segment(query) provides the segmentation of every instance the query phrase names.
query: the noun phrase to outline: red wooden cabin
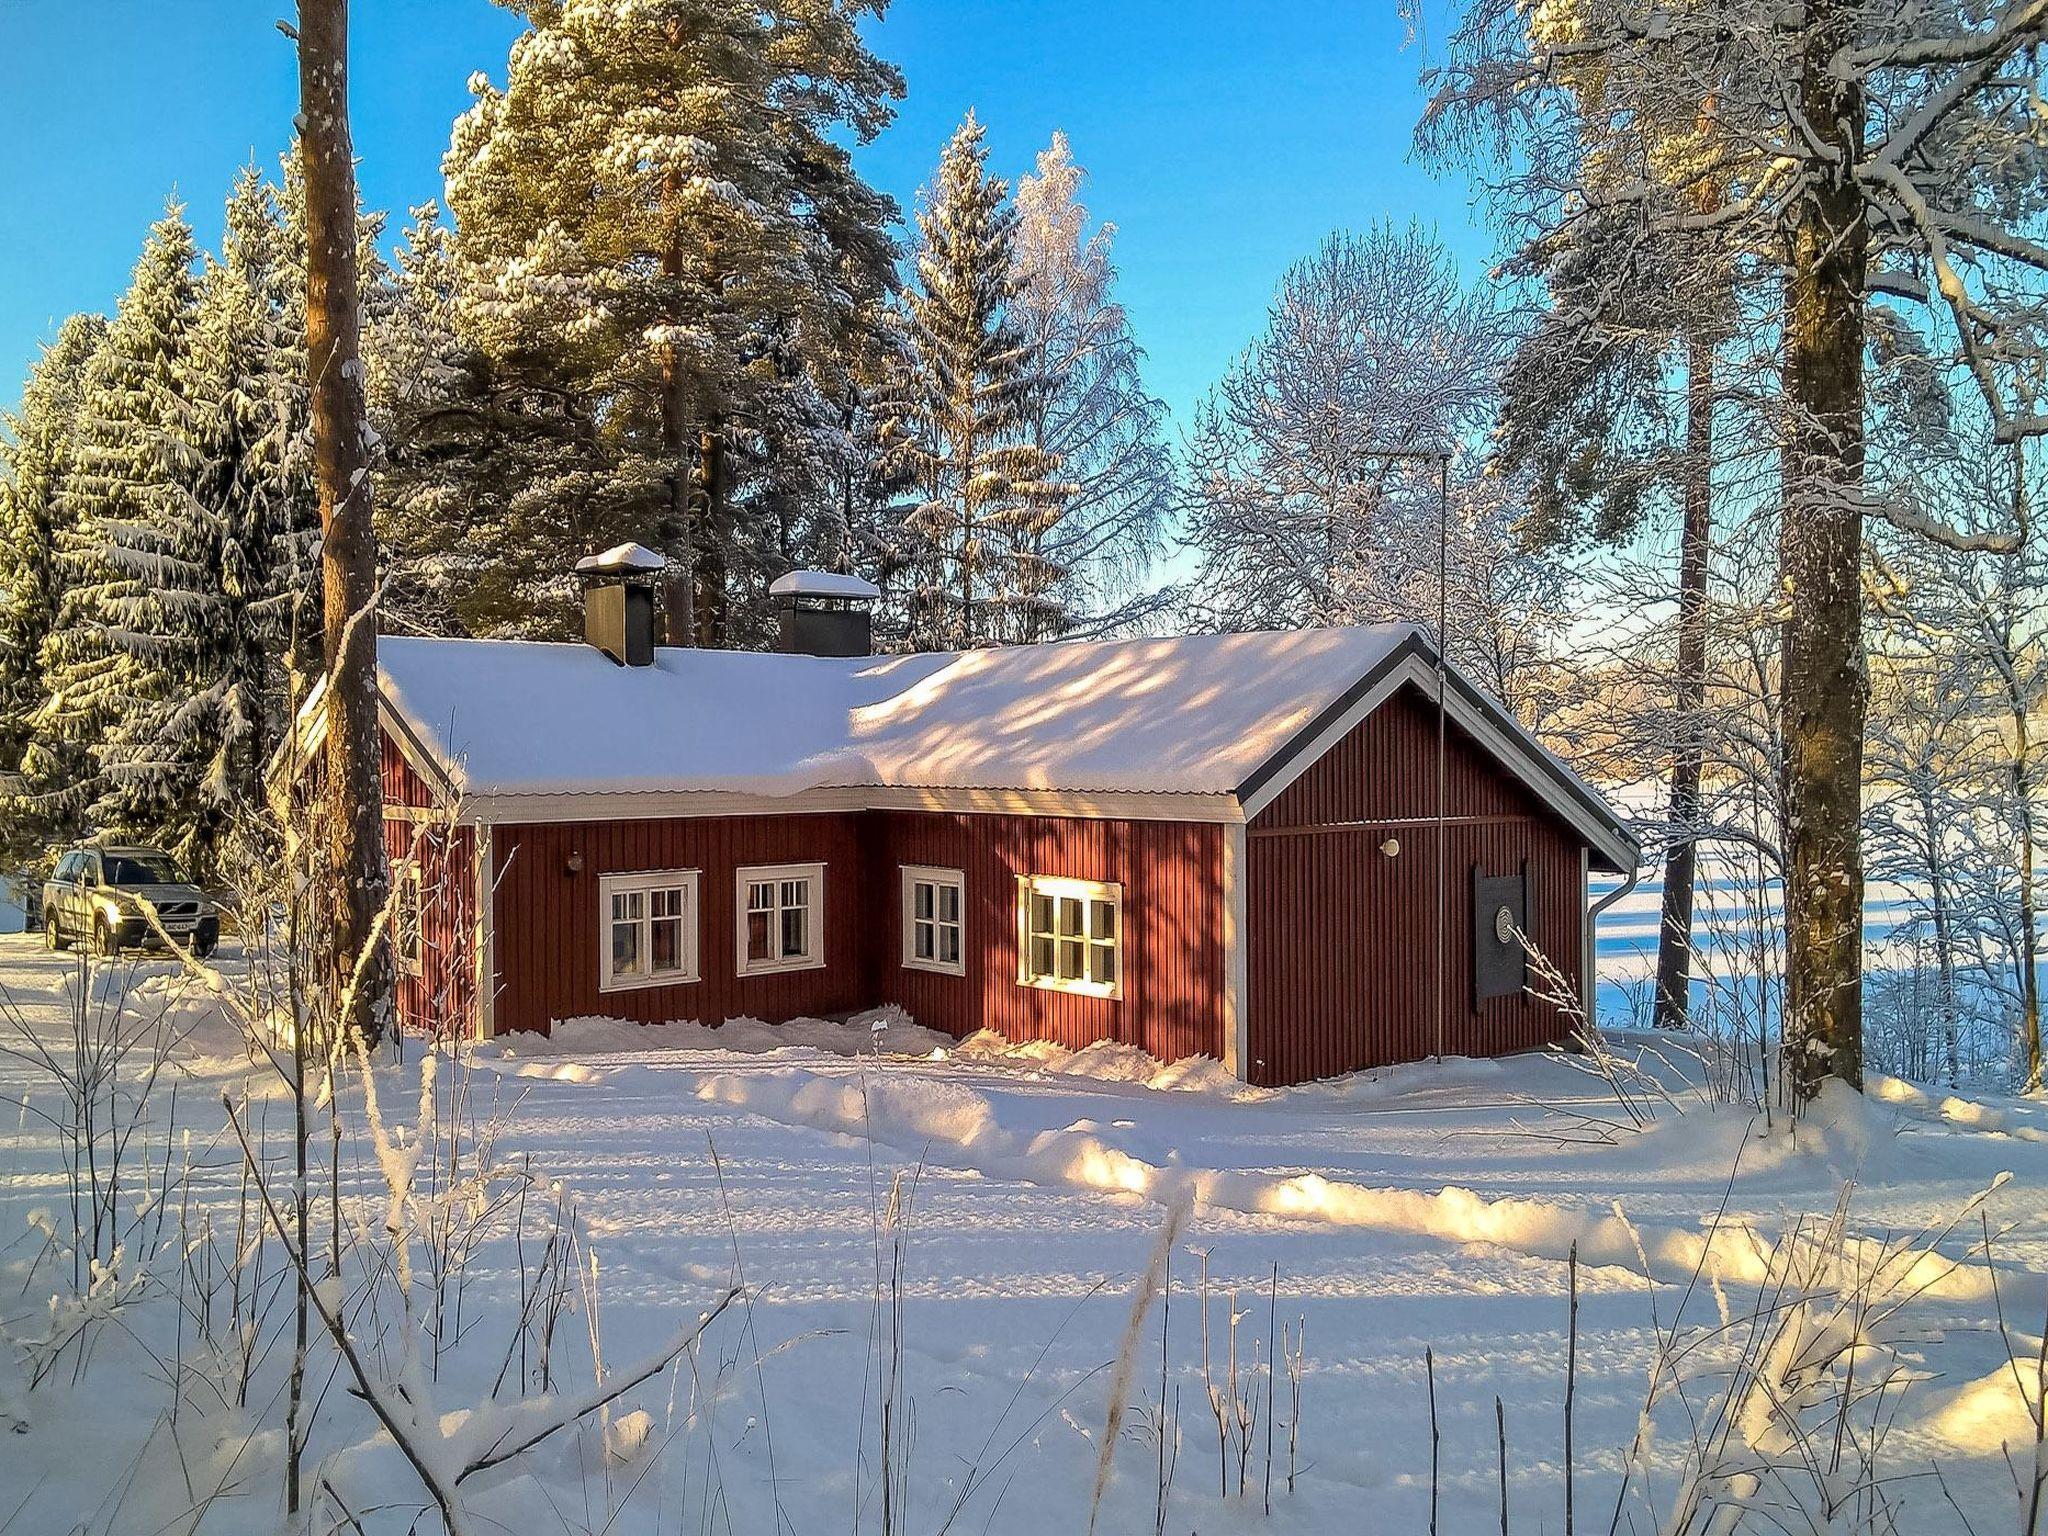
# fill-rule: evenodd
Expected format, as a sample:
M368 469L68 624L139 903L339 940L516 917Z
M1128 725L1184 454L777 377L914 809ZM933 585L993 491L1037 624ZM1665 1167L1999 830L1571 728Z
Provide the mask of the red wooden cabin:
M400 1014L411 1028L502 1033L592 1014L647 1021L831 1015L892 1002L957 1037L987 1026L1014 1040L1129 1041L1164 1059L1213 1054L1254 1084L1288 1083L1434 1054L1493 1054L1561 1040L1568 1021L1531 991L1520 931L1581 989L1591 984L1589 871L1632 872L1638 848L1618 814L1479 691L1449 672L1438 717L1439 663L1422 633L1406 626L1060 644L886 657L802 653L865 651L865 622L847 578L799 579L776 655L654 648L650 596L632 548L587 566L591 644L380 639L387 842L399 873Z

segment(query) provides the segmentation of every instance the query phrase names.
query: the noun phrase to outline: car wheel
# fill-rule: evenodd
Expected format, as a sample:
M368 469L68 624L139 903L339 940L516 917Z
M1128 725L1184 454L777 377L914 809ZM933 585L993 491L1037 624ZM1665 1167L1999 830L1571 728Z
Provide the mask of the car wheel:
M121 952L121 943L117 933L104 917L99 917L95 924L95 936L97 952L104 957L117 957Z
M58 915L53 910L45 915L45 932L46 948L51 952L60 952L67 948L67 942L63 936Z
M211 957L214 953L218 942L217 937L202 934L194 938L191 948L195 957L203 960Z

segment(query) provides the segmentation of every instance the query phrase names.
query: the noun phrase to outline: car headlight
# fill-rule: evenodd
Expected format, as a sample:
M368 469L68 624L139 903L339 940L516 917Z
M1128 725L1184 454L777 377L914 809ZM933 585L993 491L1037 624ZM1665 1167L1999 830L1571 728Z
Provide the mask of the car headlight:
M102 913L112 920L119 920L130 914L134 907L132 899L121 895L101 896L98 904Z

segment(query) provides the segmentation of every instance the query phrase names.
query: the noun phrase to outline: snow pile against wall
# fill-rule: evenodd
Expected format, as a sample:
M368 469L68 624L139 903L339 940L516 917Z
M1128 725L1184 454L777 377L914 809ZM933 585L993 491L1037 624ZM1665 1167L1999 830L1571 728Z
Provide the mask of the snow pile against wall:
M886 1007L860 1012L843 1021L801 1017L776 1025L751 1017L730 1018L719 1025L706 1025L694 1020L647 1024L612 1017L587 1015L554 1022L550 1033L520 1032L503 1035L475 1047L480 1056L508 1060L577 1058L680 1051L731 1052L753 1055L800 1049L844 1058L863 1054L920 1057L945 1054L955 1044L949 1036L918 1026L900 1008Z
M1229 1073L1215 1057L1197 1055L1167 1063L1136 1046L1104 1039L1074 1051L1048 1040L1013 1042L993 1030L982 1030L960 1042L953 1053L963 1059L1161 1090L1203 1092L1246 1102L1272 1096L1273 1091L1245 1084Z

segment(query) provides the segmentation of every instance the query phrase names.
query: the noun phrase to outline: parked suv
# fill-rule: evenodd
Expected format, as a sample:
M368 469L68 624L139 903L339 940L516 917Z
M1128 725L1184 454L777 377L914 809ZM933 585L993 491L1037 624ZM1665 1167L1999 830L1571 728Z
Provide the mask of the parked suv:
M61 856L43 889L42 918L47 947L57 951L89 938L99 954L113 956L128 948L159 943L158 929L202 957L212 953L219 938L219 914L197 886L184 878L167 852L147 846L75 847ZM154 909L156 924L151 922L144 905Z

